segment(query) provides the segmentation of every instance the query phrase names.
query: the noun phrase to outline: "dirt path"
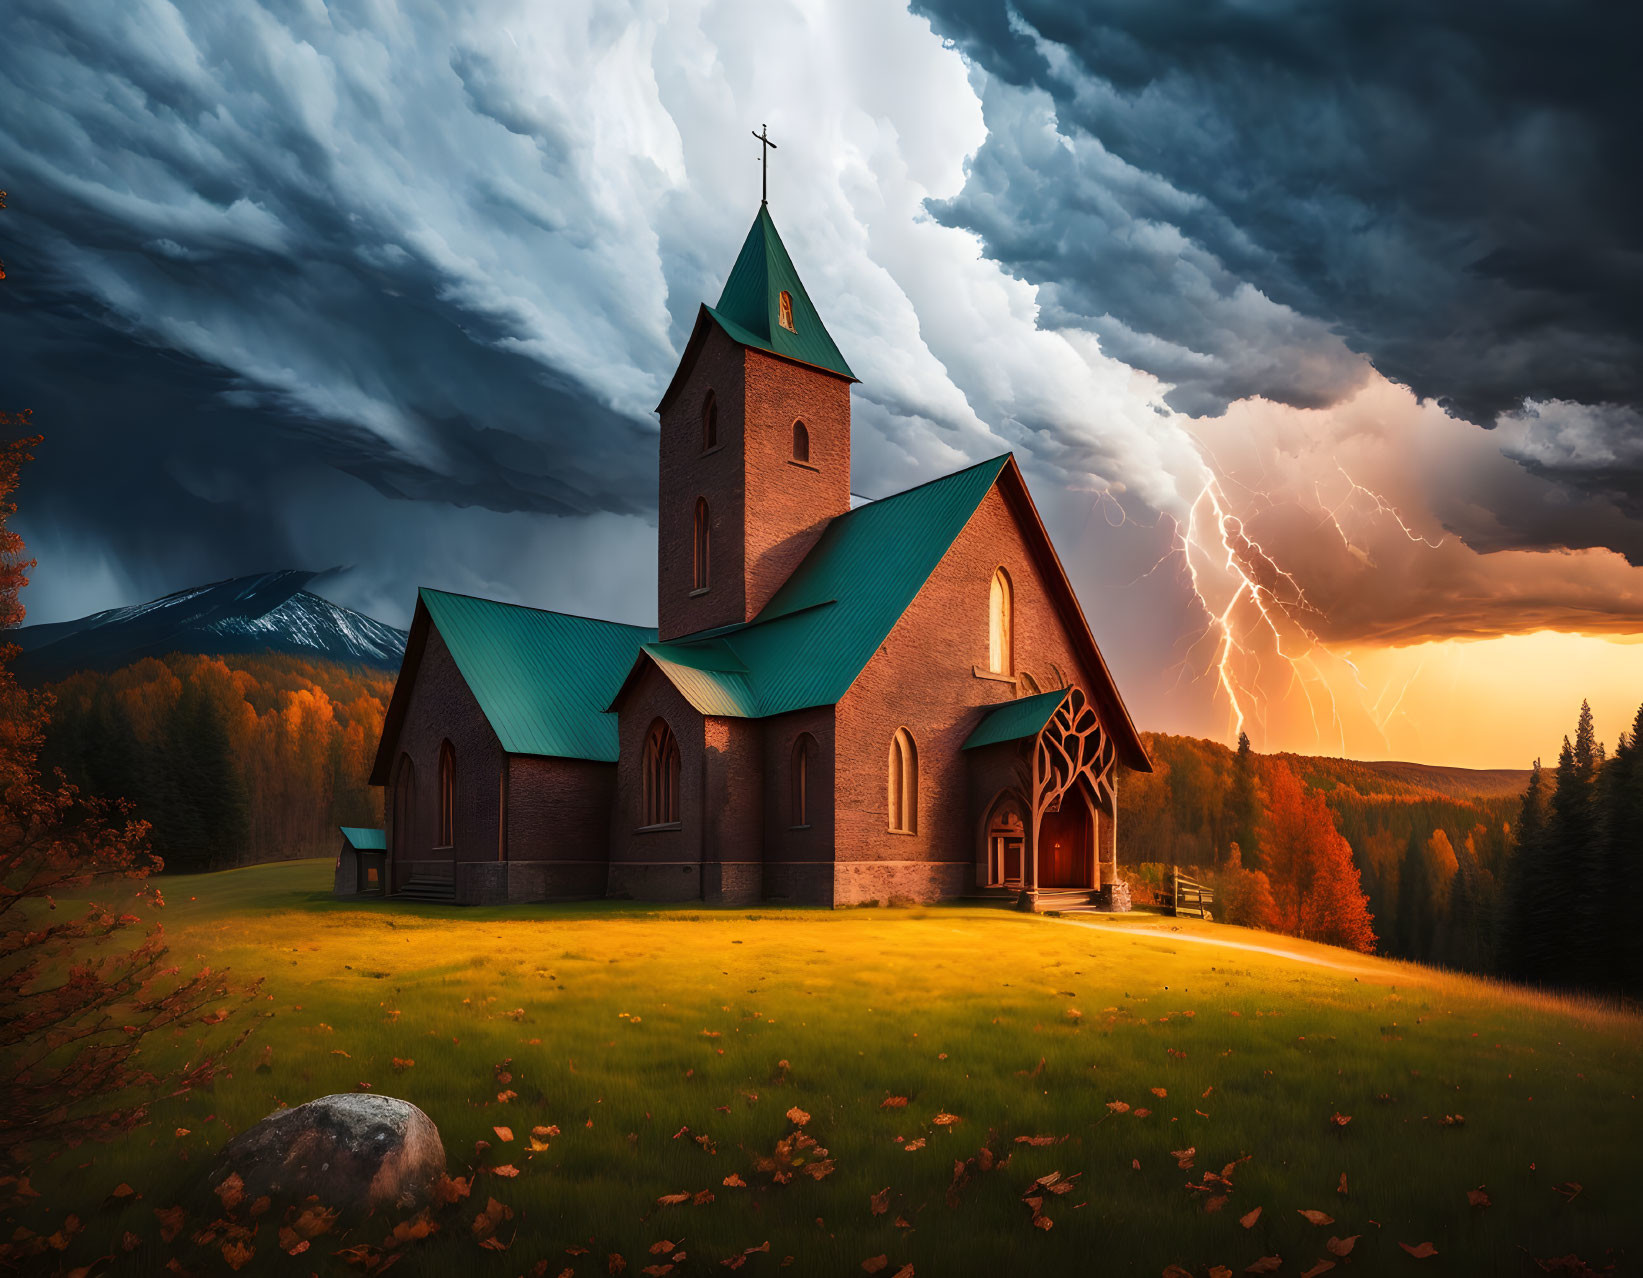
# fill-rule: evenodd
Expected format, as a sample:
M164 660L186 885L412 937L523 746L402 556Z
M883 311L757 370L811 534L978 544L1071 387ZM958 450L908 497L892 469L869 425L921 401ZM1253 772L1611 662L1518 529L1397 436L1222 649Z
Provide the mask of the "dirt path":
M1196 935L1186 932L1163 932L1157 929L1110 925L1063 917L1058 922L1114 935L1152 939L1172 943L1178 941L1271 955L1293 961L1354 974L1388 980L1412 978L1406 974L1390 972L1384 969L1334 961L1272 946Z

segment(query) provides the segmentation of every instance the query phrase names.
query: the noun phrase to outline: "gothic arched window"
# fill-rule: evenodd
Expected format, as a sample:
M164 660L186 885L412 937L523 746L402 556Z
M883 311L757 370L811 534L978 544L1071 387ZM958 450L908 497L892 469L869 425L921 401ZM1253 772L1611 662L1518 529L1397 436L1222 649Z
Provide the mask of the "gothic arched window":
M802 419L794 422L793 431L793 445L792 454L794 460L806 463L810 463L810 442L808 429Z
M791 293L785 290L780 292L778 301L779 305L778 321L781 327L791 332L796 332L792 303Z
M414 766L408 754L401 754L394 783L392 813L392 835L394 856L408 859L415 858L417 850L414 839L416 811L416 780Z
M693 590L704 590L708 588L710 564L710 512L705 498L698 498L695 508L693 538Z
M664 721L657 720L647 733L642 762L643 803L642 822L646 827L673 824L680 822L679 798L680 755L675 737Z
M894 832L917 833L918 771L916 745L907 729L899 728L893 736L888 760L888 793L889 829Z
M448 848L454 846L454 807L455 763L454 746L447 740L441 744L439 759L439 846Z
M990 588L989 609L989 672L1008 675L1013 667L1013 592L1008 574L1000 566L993 575Z
M800 735L794 746L791 767L790 802L791 826L804 827L810 825L809 800L810 765L815 752L815 739L807 733Z
M710 389L706 394L702 411L702 450L706 451L717 446L717 406L715 393Z

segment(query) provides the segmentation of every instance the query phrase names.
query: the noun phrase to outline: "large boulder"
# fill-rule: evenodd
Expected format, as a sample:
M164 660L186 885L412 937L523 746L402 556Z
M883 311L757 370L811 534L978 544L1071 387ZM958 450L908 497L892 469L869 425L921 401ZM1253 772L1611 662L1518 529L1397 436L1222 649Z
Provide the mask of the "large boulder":
M405 1100L365 1093L331 1095L273 1113L226 1144L208 1178L209 1189L223 1197L222 1183L238 1175L238 1191L248 1203L267 1195L275 1203L299 1202L316 1195L321 1205L349 1214L386 1208L417 1209L428 1202L432 1184L444 1173L447 1158L436 1126L422 1110Z

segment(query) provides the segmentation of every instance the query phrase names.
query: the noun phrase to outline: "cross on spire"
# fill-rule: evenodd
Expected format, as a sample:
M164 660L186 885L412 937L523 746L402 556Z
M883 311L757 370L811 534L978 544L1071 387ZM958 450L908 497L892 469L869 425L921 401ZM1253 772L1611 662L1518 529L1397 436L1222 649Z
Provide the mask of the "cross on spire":
M768 154L770 149L777 149L777 144L768 139L767 126L762 124L761 131L753 132L752 136L761 141L761 205L768 203Z

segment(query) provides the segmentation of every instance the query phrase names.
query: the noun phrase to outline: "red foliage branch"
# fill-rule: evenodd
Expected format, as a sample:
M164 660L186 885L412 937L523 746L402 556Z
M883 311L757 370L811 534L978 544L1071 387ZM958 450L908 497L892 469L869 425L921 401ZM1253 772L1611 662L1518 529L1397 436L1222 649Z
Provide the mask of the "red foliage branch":
M1268 772L1268 799L1261 840L1270 882L1274 926L1279 931L1364 952L1373 952L1375 941L1372 920L1351 853L1321 792L1307 789L1286 762L1274 760Z
M137 1060L145 1039L160 1029L180 1033L218 1025L229 1018L228 998L250 999L257 986L232 988L225 973L203 969L186 977L168 962L162 926L155 922L133 943L121 943L142 918L124 907L149 911L164 906L160 891L147 880L162 864L148 849L146 822L133 819L125 805L83 796L60 776L42 777L38 760L52 705L51 696L19 686L9 667L19 649L5 644L0 647L0 1006L0 1077L6 1078L7 1104L0 1111L0 1152L22 1164L33 1147L69 1145L113 1135L140 1122L154 1098L187 1090L208 1080L250 1031L217 1036L189 1060L167 1065ZM8 526L21 468L40 440L36 435L0 444L0 626L14 627L25 615L20 594L32 566L19 535ZM80 893L95 884L115 889L125 905L88 901L81 912L58 915L60 895ZM0 432L28 428L28 414L0 412Z

